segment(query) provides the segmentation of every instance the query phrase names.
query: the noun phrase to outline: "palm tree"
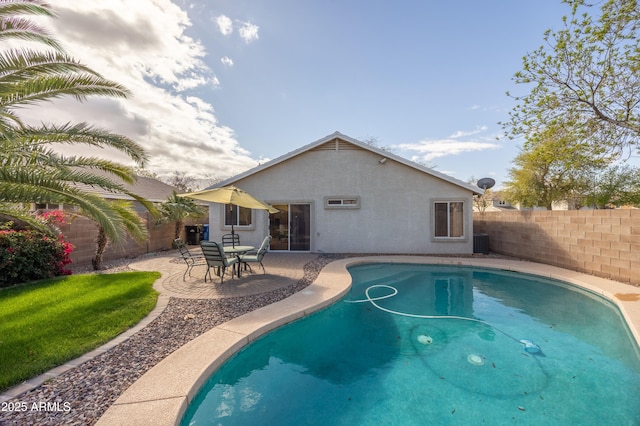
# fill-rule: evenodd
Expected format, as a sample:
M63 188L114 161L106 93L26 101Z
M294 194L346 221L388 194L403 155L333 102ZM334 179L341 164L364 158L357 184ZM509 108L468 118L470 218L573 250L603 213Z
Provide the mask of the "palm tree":
M29 15L56 16L49 5L41 0L0 0L0 40L14 39L43 43L47 50L13 49L0 52L0 215L23 220L37 226L26 211L15 209L21 203L62 203L79 207L81 213L96 221L106 237L115 243L122 242L132 231L130 218L123 216L123 210L94 193L96 188L109 192L126 194L153 210L149 202L129 191L119 182L133 183L135 179L133 169L111 161L89 156L63 156L50 147L62 144L90 147L113 148L125 154L142 168L148 157L139 145L127 137L96 128L86 123L32 126L24 124L17 112L19 108L66 96L72 96L81 101L92 95L126 98L128 90L109 80L67 55L53 37L42 28L22 16ZM106 175L94 172L105 171ZM141 231L144 225L133 232Z
M205 209L197 205L193 199L178 196L175 190L172 195L168 197L167 201L161 204L159 208L162 221L167 222L175 222L174 239L178 239L185 219L191 217L195 218L204 216L206 213Z

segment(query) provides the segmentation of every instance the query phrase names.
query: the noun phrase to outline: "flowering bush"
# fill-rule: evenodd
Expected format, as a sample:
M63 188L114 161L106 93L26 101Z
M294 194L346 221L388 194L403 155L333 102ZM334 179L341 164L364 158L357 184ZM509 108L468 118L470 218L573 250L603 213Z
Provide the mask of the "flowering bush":
M60 275L67 275L72 272L64 267L71 263L70 255L73 250L73 245L64 240L64 236L60 233L55 237L36 230L12 230L10 221L0 229L0 287L5 287L18 283ZM55 225L61 225L65 224L62 212L54 211L41 216L42 220Z
M39 217L40 219L51 225L57 226L61 226L66 224L66 219L64 213L60 210L52 210L42 213Z

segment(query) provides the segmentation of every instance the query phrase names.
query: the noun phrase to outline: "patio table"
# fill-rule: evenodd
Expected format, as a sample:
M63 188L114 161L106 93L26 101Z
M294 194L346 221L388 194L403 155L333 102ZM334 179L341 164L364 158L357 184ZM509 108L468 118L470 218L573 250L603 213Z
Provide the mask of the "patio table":
M226 253L235 255L238 259L238 268L237 272L239 278L241 274L241 267L240 256L246 253L255 249L256 248L252 246L240 245L233 246L223 246L224 252Z

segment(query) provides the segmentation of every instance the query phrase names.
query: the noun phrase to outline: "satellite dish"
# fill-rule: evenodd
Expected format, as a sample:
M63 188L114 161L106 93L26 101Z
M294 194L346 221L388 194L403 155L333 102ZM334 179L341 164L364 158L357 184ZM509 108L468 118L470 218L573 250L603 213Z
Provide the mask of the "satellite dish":
M495 180L491 178L483 178L479 180L478 179L477 185L478 187L483 189L484 190L491 188L495 185Z

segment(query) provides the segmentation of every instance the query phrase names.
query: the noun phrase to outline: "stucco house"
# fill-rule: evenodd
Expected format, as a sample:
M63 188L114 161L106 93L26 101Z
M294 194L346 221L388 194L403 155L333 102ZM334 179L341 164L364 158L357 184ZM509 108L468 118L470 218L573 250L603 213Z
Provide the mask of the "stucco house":
M340 253L370 253L467 254L473 252L473 195L482 193L481 189L337 132L217 184L211 188L234 185L281 210L277 213L239 208L232 210L227 206L210 203L209 240L220 241L222 235L230 232L232 223L243 244L258 246L266 234L272 236L270 250Z

